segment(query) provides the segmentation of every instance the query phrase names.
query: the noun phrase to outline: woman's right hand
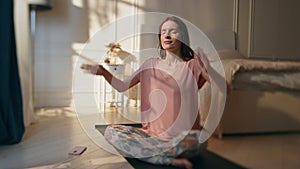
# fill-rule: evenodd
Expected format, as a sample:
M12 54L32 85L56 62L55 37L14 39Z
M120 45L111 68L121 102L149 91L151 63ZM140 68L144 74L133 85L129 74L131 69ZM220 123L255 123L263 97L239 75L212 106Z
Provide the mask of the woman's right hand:
M102 65L96 65L86 64L82 64L81 66L81 70L82 68L85 72L95 75L103 75L103 69L104 69Z

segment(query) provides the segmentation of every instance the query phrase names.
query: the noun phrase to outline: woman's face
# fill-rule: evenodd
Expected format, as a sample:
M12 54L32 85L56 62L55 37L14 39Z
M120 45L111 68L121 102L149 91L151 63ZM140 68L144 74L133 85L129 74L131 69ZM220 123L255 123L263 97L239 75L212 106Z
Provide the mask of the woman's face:
M163 50L164 49L168 51L170 51L174 53L180 50L181 43L180 38L180 32L177 24L173 21L171 21L169 20L164 23L161 28L161 34L160 39Z

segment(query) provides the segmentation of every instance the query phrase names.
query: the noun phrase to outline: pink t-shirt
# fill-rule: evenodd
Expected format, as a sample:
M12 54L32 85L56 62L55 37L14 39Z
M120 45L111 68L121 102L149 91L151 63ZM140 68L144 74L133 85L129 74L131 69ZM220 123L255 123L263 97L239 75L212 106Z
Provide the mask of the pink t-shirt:
M186 62L180 62L171 74L169 74L162 69L158 63L162 60L158 58L152 58L145 61L140 68L138 76L141 84L141 114L143 129L151 135L156 136L163 140L168 140L173 138L183 131L190 130L194 125L196 119L199 120L198 107L198 91L205 81L202 79L200 65L197 60L193 59Z

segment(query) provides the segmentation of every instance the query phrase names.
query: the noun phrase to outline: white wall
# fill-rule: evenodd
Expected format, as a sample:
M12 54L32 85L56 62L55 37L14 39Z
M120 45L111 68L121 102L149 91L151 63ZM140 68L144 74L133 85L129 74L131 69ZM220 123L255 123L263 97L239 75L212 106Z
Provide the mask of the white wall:
M191 0L187 1L179 0L124 0L120 1L110 0L77 0L83 4L81 8L73 5L71 0L52 0L53 10L42 12L38 12L37 17L37 29L35 41L35 61L34 65L35 73L35 107L54 106L67 106L71 103L72 75L74 57L75 51L79 49L74 49L74 45L79 46L83 44L101 28L113 21L118 17L129 15L143 11L148 12L155 12L170 13L186 19L204 31L208 32L212 32L216 30L224 30L231 31L233 22L233 0ZM137 41L131 39L122 44L124 48L132 52L140 47ZM103 44L99 44L98 51L103 53L106 49ZM118 35L112 35L106 42L114 41ZM149 44L157 43L157 39L150 37ZM117 33L123 31L122 27L115 25Z
M192 23L193 24L206 34L211 41L215 43L216 38L220 39L220 32L224 32L224 39L226 34L229 32L233 32L234 4L234 0L190 0L186 1L180 0L145 0L144 5L142 7L144 11L149 12L157 12L168 13L182 18ZM149 36L146 39L146 44L141 45L147 47L151 45L149 44L157 43L157 37L153 36L151 41ZM218 44L213 44L217 47L219 47Z
M31 41L30 34L30 23L28 19L29 17L29 10L28 6L27 1L23 1L15 0L14 3L14 19L15 25L16 41L18 61L20 79L21 83L22 94L23 104L23 109L24 123L26 127L35 120L34 115L33 98L33 94L32 67Z
M218 29L227 30L232 30L233 18L233 4L234 0L190 0L186 1L180 0L145 0L145 11L161 12L173 14L188 20L204 31L209 30L214 30Z
M35 77L35 107L54 106L66 106L70 105L72 96L71 93L72 88L73 62L73 58L74 52L71 46L75 43L83 43L87 40L89 36L87 11L77 7L73 6L71 1L65 0L52 0L52 10L46 11L38 11L37 15L37 19L35 41L35 57L34 61ZM85 4L84 8L86 8Z

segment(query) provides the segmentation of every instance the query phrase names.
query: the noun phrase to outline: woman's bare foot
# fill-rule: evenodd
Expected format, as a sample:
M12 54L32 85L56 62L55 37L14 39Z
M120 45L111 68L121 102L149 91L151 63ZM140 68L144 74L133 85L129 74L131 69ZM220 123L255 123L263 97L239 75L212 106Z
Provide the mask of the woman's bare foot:
M192 169L193 167L192 163L187 159L185 158L177 158L179 159L174 159L171 161L171 165L178 167L185 167L187 169Z

